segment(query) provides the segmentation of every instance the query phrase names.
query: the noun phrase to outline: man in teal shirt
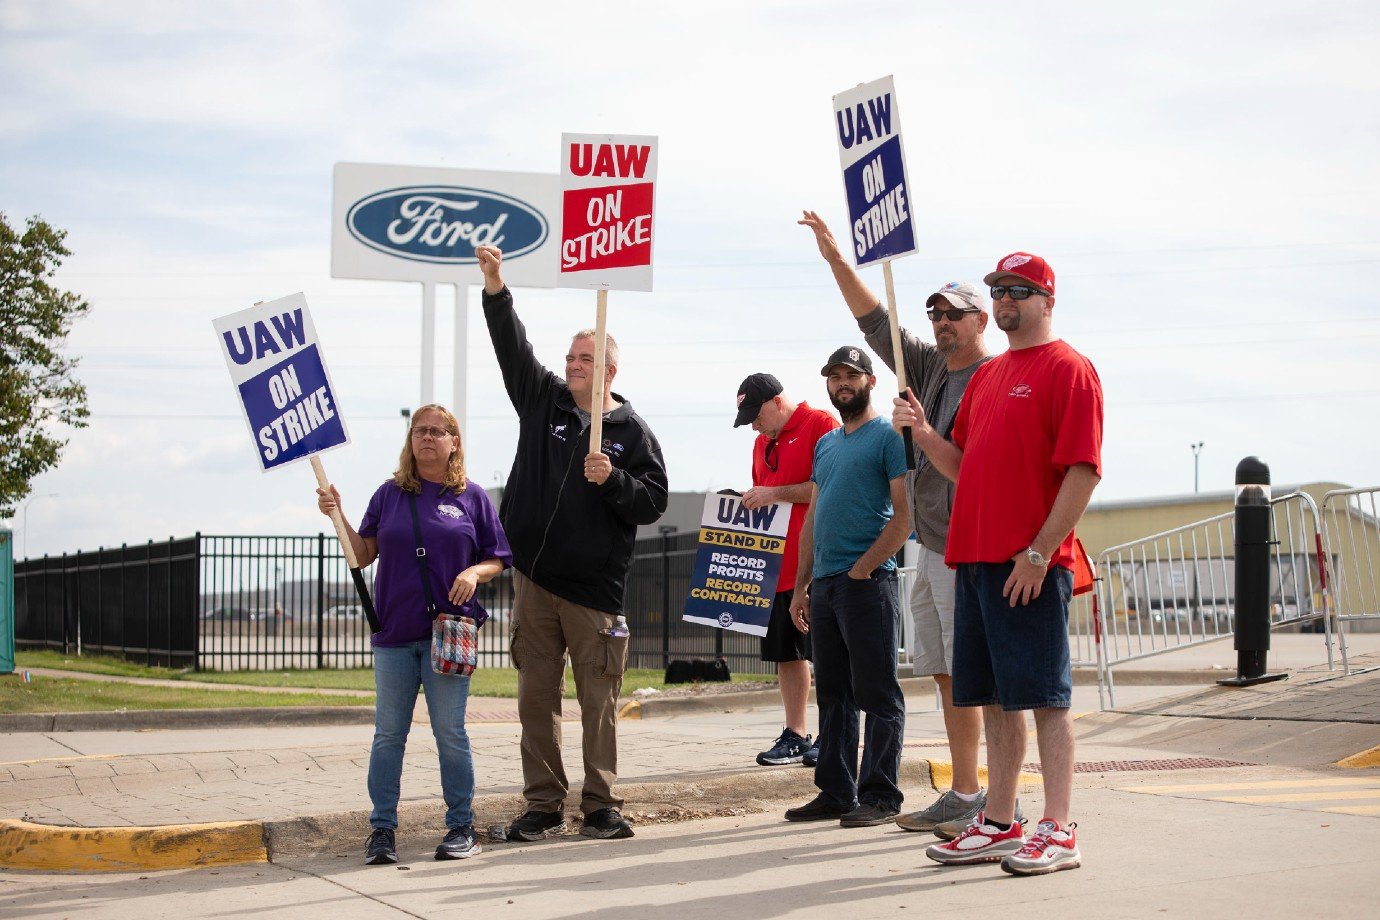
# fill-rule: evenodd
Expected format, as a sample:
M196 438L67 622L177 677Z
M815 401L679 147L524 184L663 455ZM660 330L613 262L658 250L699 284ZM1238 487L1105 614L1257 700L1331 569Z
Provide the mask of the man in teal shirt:
M838 820L843 827L870 826L890 822L899 812L903 798L898 780L906 708L896 675L899 602L894 557L911 530L905 487L906 464L902 439L872 407L870 397L876 381L868 355L857 347L845 346L836 350L822 369L831 399L844 424L820 439L815 450L810 507L801 532L799 565L791 614L797 628L812 633L821 744L814 782L821 792L809 803L786 811L787 821ZM867 714L862 763L858 768L860 711Z

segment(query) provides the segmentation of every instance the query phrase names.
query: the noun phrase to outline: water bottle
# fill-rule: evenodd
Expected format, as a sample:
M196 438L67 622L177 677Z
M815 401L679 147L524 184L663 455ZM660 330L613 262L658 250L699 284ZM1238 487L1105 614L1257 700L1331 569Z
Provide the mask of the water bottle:
M629 638L630 632L625 615L618 615L614 626L603 631L605 635L614 638Z

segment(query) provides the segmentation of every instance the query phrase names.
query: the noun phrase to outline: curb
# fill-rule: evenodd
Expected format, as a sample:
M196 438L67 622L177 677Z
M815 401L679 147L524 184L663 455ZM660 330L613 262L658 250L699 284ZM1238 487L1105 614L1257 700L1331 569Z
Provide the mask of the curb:
M265 707L218 709L129 710L65 713L25 713L0 715L0 733L86 731L132 731L152 729L200 729L204 728L373 724L375 711L373 704L366 706L310 707Z
M121 828L56 827L15 820L0 820L0 868L74 872L155 871L266 862L327 854L359 855L369 830L369 810L359 810L284 820ZM714 773L688 780L622 783L617 789L625 798L624 812L637 826L718 816L761 813L788 801L805 801L817 794L812 770L795 767L754 767L751 771ZM399 810L398 846L405 861L430 858L437 840L445 834L444 805L437 796L430 801L406 803ZM506 823L526 807L520 793L476 795L474 802L476 828ZM899 776L901 786L934 788L934 778L947 776L948 762L902 759ZM1022 789L1040 778L1021 774ZM506 846L511 844L487 841L485 846Z

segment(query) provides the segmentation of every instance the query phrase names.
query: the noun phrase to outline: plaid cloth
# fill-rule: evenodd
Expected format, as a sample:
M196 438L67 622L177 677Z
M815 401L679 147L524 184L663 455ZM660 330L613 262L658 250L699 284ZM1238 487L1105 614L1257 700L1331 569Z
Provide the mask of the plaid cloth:
M474 618L440 614L433 620L432 655L432 670L439 674L452 674L466 676L472 674L477 665L477 627Z

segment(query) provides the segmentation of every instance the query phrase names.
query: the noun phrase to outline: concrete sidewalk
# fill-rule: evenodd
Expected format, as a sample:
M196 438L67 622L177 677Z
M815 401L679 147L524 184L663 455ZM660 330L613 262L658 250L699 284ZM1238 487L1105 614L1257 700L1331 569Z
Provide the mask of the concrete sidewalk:
M198 730L31 732L0 735L0 818L12 819L0 832L0 865L170 868L207 864L228 852L236 859L283 859L322 852L354 860L367 829L366 772L371 725ZM1295 782L1299 775L1324 779L1339 772L1331 763L1353 758L1345 793L1380 789L1380 770L1363 753L1380 747L1380 726L1363 718L1380 692L1380 671L1331 681L1303 671L1287 682L1242 690L1124 686L1119 694L1123 712L1097 714L1096 688L1076 687L1081 791L1159 776L1230 776L1241 782ZM661 718L625 720L620 727L620 792L628 798L627 811L641 830L670 820L774 811L815 794L809 769L756 767L752 758L780 732L779 701L769 692L749 705L713 703ZM507 819L521 810L519 733L513 701L500 701L512 708L510 721L470 719L469 730L476 755L478 826ZM444 832L434 745L424 725L410 740L404 777L401 841L423 853ZM903 780L911 808L928 802L943 779L948 753L932 692L909 696ZM1359 816L1373 814L1324 783L1309 800ZM565 729L566 770L577 785L580 774L578 721ZM118 838L125 848L102 856L101 846ZM247 836L258 840L258 850L240 848ZM1244 717L1231 713L1252 700ZM157 851L162 861L138 863ZM198 824L216 828L198 835Z

